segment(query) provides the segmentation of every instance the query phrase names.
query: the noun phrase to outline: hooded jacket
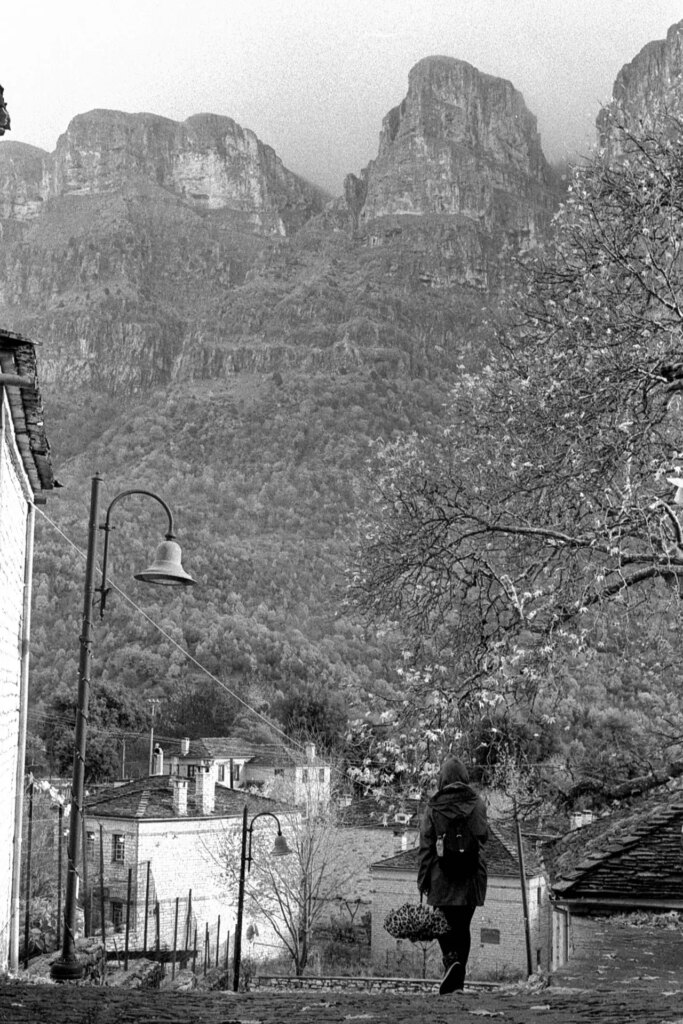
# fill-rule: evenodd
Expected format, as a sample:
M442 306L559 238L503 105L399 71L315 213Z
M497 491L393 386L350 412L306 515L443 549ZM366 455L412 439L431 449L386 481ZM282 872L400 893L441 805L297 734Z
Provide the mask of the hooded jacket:
M483 905L486 896L487 878L486 863L482 847L488 836L488 830L485 804L469 785L468 775L463 765L454 758L447 758L444 762L438 780L438 790L429 801L421 824L419 853L418 884L419 891L428 893L428 904L434 906ZM470 831L477 838L479 845L478 866L474 873L461 878L455 877L443 869L441 860L436 853L437 834L433 818L433 811L446 818L467 817Z

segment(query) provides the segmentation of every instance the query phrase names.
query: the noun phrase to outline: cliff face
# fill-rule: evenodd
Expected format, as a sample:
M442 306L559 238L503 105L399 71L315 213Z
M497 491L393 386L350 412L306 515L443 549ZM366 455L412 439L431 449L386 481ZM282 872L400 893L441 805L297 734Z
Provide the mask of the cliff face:
M177 195L194 208L231 211L246 225L265 233L288 234L321 208L326 197L322 192L286 170L272 148L263 144L253 132L243 129L230 118L207 114L196 115L181 124L149 113L132 115L114 111L98 110L74 118L47 164L43 187L45 198L64 195L90 195L116 192L126 181L141 179L151 182Z
M0 147L0 230L3 226L3 222L22 222L37 216L43 205L43 191L42 184L44 160L49 156L46 152L38 148L19 143L4 141Z
M269 372L382 365L389 372L431 374L462 363L467 344L475 364L482 304L504 270L508 250L531 245L545 230L557 202L553 176L542 154L535 120L512 85L449 57L428 57L411 71L407 97L384 118L378 156L359 177L348 176L344 198L331 205L320 191L287 170L273 150L230 119L203 113L180 123L156 115L97 110L74 117L51 155L22 146L0 154L0 231L0 317L7 326L43 340L42 379L123 393L188 378L225 376L239 371Z
M620 149L612 127L615 121L626 126L651 123L665 113L679 119L683 118L683 20L670 27L665 39L650 42L637 54L635 58L621 69L614 84L612 102L601 111L597 119L599 143L615 156Z
M16 143L3 143L0 152L0 316L5 325L41 339L44 344L41 362L42 380L91 386L121 393L168 381L205 361L204 343L215 347L222 306L265 251L285 241L323 208L328 196L286 169L273 150L229 118L200 114L181 123L149 114L94 111L75 117L51 154Z
M251 131L243 129L229 118L208 114L197 115L181 123L151 114L128 114L116 111L97 110L75 117L58 141L54 155L10 143L14 159L8 159L6 143L0 156L0 216L27 218L38 214L43 201L64 196L90 196L117 193L127 185L147 183L162 187L197 209L229 211L245 227L267 234L289 234L322 208L326 195L287 170L270 146L264 145ZM25 174L15 166L20 160Z
M556 205L557 185L542 152L535 117L528 111L520 94L509 82L482 73L468 63L448 57L429 57L419 62L410 72L408 92L403 102L384 117L377 158L356 178L350 175L345 186L347 201L358 229L378 244L398 230L418 235L418 247L424 248L427 238L433 239L444 265L440 271L445 283L459 282L487 286L493 264L506 242L516 247L532 244L545 232ZM407 218L426 218L432 222L421 227ZM434 268L425 267L425 273L431 277Z

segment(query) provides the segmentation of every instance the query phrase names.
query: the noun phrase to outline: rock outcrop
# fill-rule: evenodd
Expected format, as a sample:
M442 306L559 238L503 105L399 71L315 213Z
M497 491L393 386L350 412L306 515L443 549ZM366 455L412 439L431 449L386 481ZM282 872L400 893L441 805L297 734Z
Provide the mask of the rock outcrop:
M218 343L221 309L264 251L284 243L323 208L329 196L286 169L273 149L229 118L202 113L182 123L154 115L98 110L74 117L52 154L11 141L0 146L0 314L3 324L43 340L42 381L125 393L171 380L177 372L195 372Z
M329 196L286 169L272 148L262 143L254 133L241 127L230 118L209 114L196 115L181 123L152 114L131 114L108 110L96 110L74 117L52 155L43 154L40 186L35 189L35 173L31 173L31 197L43 201L64 196L93 196L119 192L125 187L145 182L163 188L198 209L228 211L242 227L266 234L288 235L321 209ZM3 210L3 216L11 216L17 208L23 217L38 213L39 205L26 203Z
M628 63L622 67L615 81L612 101L600 113L597 120L599 144L607 150L609 155L615 155L621 147L614 124L623 125L627 128L652 124L664 115L670 115L674 118L683 119L683 20L670 27L665 39L650 42Z
M379 244L405 231L422 251L436 243L443 268L424 266L426 276L440 275L442 283L468 283L487 287L493 263L507 242L517 247L531 245L545 232L557 202L557 182L542 152L535 117L529 112L520 93L508 81L484 74L464 61L438 55L421 60L410 72L408 92L402 103L384 117L378 155L358 177L348 176L345 185L346 201L356 228L369 237L371 244Z
M0 147L0 232L4 222L23 222L37 216L42 207L44 198L42 186L44 163L48 156L47 151L21 143L3 141Z

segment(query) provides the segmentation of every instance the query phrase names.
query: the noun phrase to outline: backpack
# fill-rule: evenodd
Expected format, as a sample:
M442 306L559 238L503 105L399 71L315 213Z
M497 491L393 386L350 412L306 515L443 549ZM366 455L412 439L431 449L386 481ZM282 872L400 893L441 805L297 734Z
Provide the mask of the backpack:
M468 877L475 874L479 866L479 841L476 835L472 832L470 822L472 815L446 816L433 808L430 812L432 824L436 833L436 854L442 869L447 873L458 878Z

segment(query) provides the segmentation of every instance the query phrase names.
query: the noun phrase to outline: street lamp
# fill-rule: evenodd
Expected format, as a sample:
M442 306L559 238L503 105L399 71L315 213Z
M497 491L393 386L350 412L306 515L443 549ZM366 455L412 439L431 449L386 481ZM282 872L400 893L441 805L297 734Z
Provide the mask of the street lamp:
M233 992L238 992L239 984L241 957L241 943L245 888L245 876L246 870L250 870L252 858L252 838L254 824L258 818L266 816L273 818L277 824L278 830L270 856L284 856L292 853L283 835L279 819L274 813L267 811L257 813L252 819L251 824L248 824L248 806L244 805L243 816L240 868L238 896L237 918L235 934L234 963Z
M92 646L92 615L96 589L100 596L100 615L103 615L107 593L107 560L111 510L126 495L137 494L151 497L163 506L168 518L168 529L165 540L158 548L153 565L135 577L149 583L183 586L192 585L196 582L185 572L180 562L180 547L174 542L173 519L170 510L163 500L151 492L143 490L130 490L122 492L113 499L107 511L105 523L98 527L105 532L101 587L95 588L100 475L96 474L91 480L91 494L78 677L78 689L71 805L67 849L68 862L64 914L64 931L61 957L51 965L51 977L57 981L79 980L84 970L75 953L76 904L78 895L78 863L80 844L80 827L83 814L85 758Z

